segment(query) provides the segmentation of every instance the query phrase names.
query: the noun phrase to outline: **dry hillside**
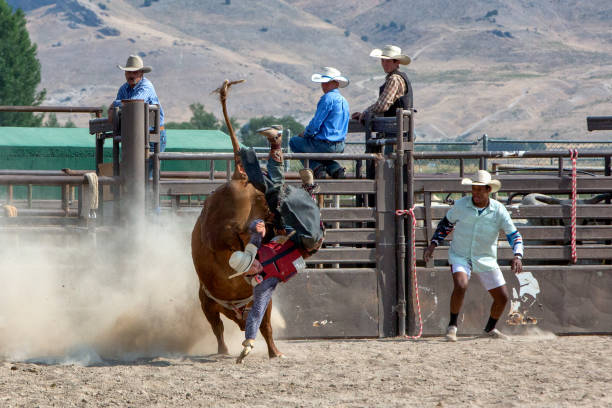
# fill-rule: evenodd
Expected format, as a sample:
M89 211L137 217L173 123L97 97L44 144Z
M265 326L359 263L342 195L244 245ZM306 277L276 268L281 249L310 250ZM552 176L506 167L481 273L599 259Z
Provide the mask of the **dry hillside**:
M418 114L417 132L428 139L471 138L487 132L492 137L569 139L574 138L609 137L609 133L587 134L584 117L588 115L612 115L612 3L608 0L579 1L475 0L460 2L445 0L338 0L334 2L319 0L151 0L146 8L144 0L9 0L10 4L25 8L32 38L38 45L43 71L42 86L48 90L47 104L78 105L107 105L123 81L116 64L123 64L129 53L140 53L154 69L148 76L154 83L170 121L189 119L188 104L199 101L220 117L218 102L210 92L224 79L246 78L248 82L232 91L229 111L242 122L253 116L293 114L305 123L313 111L321 90L309 80L310 74L322 65L336 66L353 81L344 92L353 110L361 109L374 99L383 77L378 61L368 57L370 49L389 43L399 44L414 60L407 70L413 83Z

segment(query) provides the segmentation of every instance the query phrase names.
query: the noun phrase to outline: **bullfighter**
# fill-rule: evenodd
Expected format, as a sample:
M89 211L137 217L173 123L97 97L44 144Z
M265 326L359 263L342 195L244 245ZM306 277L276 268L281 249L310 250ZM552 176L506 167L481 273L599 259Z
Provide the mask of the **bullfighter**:
M481 283L493 298L489 319L484 330L484 336L500 339L507 339L507 336L494 327L503 312L509 297L504 278L497 262L498 231L503 230L514 254L511 264L512 271L517 274L522 271L523 243L521 235L515 226L503 204L489 197L490 193L498 191L501 186L501 181L492 179L490 173L479 169L474 180L464 177L462 184L471 185L472 195L457 200L438 225L430 244L424 252L423 258L426 262L432 258L434 250L453 229L453 239L448 253L454 285L450 303L450 320L446 335L447 341L457 341L457 321L472 271L478 276Z

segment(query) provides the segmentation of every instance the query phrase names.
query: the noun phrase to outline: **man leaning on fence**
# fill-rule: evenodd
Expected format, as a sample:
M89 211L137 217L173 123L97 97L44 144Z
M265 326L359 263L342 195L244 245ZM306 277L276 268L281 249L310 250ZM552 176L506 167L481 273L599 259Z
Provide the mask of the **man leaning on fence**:
M164 152L166 145L166 133L164 125L164 112L157 96L154 86L148 79L144 77L144 74L152 71L151 66L144 66L143 61L138 55L129 55L125 66L118 65L116 66L124 72L126 81L119 89L116 97L108 109L121 106L121 100L133 100L140 99L150 105L158 105L160 112L160 144L159 148L160 152ZM150 145L152 152L154 148L153 144Z
M446 336L449 341L457 341L458 317L472 272L479 277L480 282L493 298L489 319L484 330L484 336L495 338L504 339L508 337L495 328L498 320L501 316L508 301L508 292L504 278L497 262L498 231L503 230L514 254L511 264L512 272L519 274L522 270L523 244L521 235L515 226L503 204L489 197L491 193L497 192L501 186L500 180L493 180L486 170L478 170L475 179L463 178L462 184L471 185L472 195L458 199L438 225L430 244L425 251L423 257L426 262L432 258L435 248L453 231L453 237L448 254L454 286L450 303L450 320Z

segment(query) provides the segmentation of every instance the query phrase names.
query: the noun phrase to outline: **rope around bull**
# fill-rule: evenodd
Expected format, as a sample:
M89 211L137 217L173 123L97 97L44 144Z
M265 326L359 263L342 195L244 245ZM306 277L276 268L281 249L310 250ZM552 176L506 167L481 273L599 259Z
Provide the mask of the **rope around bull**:
M571 225L570 229L571 249L571 263L576 264L577 260L576 237L576 228L577 196L577 165L578 149L569 149L570 158L572 162L572 183L571 198L572 202L571 211Z
M420 338L422 336L423 328L421 310L419 296L417 276L416 269L416 256L415 235L416 225L417 227L416 217L414 213L414 206L407 210L396 210L396 215L399 216L410 215L413 227L412 229L411 244L413 256L412 257L412 267L414 283L417 304L417 308L419 320L419 333L415 336L404 335L406 338L415 340Z

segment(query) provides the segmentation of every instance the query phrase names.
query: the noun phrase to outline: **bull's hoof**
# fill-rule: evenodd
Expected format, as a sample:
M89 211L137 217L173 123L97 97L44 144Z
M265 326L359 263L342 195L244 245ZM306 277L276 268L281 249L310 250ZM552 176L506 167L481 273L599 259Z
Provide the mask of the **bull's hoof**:
M288 358L287 356L282 353L279 352L278 354L270 355L269 358L272 359L277 358L281 359L285 359Z

